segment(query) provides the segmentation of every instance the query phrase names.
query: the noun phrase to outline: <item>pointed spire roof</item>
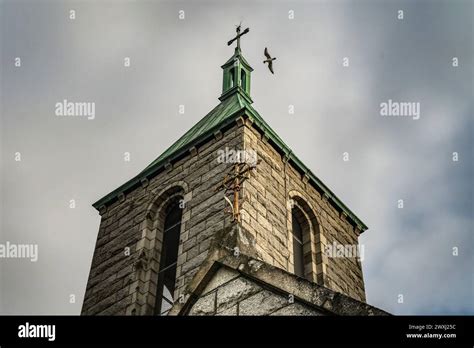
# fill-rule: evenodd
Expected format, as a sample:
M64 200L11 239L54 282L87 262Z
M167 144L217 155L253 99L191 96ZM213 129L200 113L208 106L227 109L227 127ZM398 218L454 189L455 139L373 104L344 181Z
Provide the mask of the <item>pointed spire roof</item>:
M292 151L251 105L253 101L250 97L250 72L253 70L243 56L239 46L235 48L234 54L222 67L224 71L223 92L220 98L221 102L206 115L195 125L182 136L141 172L136 176L92 205L98 209L117 199L120 194L128 192L141 185L142 181L156 175L164 169L166 165L186 156L192 148L205 143L211 139L216 132L234 124L239 117L249 118L265 137L303 176L307 177L308 181L312 185L350 219L357 228L362 232L368 228L339 198L300 161ZM237 66L237 71L232 69ZM246 78L242 79L243 74Z
M148 169L155 166L173 156L175 156L188 151L190 147L197 145L215 132L219 130L229 123L232 123L240 113L250 107L250 106L240 94L235 94L225 99L213 109L196 124L190 129L172 145L147 167L144 172Z

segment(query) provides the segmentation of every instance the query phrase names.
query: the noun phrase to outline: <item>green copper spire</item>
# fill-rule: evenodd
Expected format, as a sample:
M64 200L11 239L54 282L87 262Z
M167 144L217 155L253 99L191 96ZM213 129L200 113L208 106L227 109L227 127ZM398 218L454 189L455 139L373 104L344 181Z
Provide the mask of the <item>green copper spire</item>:
M262 136L268 139L269 143L276 148L278 152L298 170L302 176L307 177L309 183L343 212L347 215L350 220L363 232L368 228L349 208L344 205L330 189L305 166L251 105L253 102L250 96L250 75L253 70L243 56L240 47L240 37L250 31L247 29L240 33L240 25L237 29L237 36L228 42L228 46L237 40L237 46L232 57L222 66L223 72L223 87L222 94L219 98L221 102L141 172L133 178L93 204L95 208L99 209L118 199L121 195L132 191L151 178L157 175L167 167L191 154L204 144L215 138L215 132L228 128L243 118L251 119L253 126L261 132Z
M240 24L236 30L237 34L236 37L228 42L230 46L234 41L238 42L233 55L224 65L220 66L223 70L223 85L222 94L219 99L223 101L228 98L228 97L237 93L241 95L247 102L252 103L253 102L250 96L250 75L253 70L243 56L240 47L240 37L249 32L248 28L241 33L240 32Z

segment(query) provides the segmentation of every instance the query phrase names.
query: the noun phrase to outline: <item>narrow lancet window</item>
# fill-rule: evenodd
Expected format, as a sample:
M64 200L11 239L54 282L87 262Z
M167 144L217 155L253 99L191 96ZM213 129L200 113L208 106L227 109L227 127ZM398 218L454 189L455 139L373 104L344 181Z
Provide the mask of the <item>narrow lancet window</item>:
M296 209L293 209L292 214L292 223L293 245L293 253L294 273L300 277L304 277L304 264L303 241L303 229L298 219L297 213Z
M160 315L166 315L173 305L173 298L175 287L178 250L181 226L182 210L178 201L170 206L166 215L164 225L163 241L160 261L160 265L158 278L155 314Z

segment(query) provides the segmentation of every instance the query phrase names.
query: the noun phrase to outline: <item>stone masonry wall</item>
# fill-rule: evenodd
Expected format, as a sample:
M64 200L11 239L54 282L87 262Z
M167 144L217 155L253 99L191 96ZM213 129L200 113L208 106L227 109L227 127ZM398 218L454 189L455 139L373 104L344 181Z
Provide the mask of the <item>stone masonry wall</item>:
M197 149L191 149L188 156L171 166L133 191L124 195L101 212L101 221L81 314L96 315L152 314L155 299L157 275L162 237L160 227L153 229L154 221L160 217L155 203L161 194L176 186L185 201L183 213L177 270L177 288L175 294L177 298L205 258L214 233L230 223L230 217L223 213L224 203L222 192L217 193L213 190L223 178L224 174L231 168L227 163L217 164L217 150L227 147L241 149L243 145L243 126L236 125L224 133L216 133L214 139Z
M242 276L237 272L223 268L221 268L207 285L200 297L192 307L188 315L203 315L208 316L219 315L238 315L242 316L247 315L269 315L273 316L282 315L300 315L304 316L317 315L324 315L322 312L281 294L265 289L257 283Z
M244 130L244 145L246 150L255 150L261 161L257 169L243 185L242 225L255 235L258 251L266 262L290 272L294 271L293 264L291 228L291 200L299 200L308 205L308 211L315 216L319 225L319 230L313 231L311 237L313 281L358 300L365 301L365 294L361 264L357 258L330 258L323 252L326 246L335 242L342 245L358 245L358 232L346 219L344 214L337 211L324 195L320 194L304 177L293 168L253 126L248 123Z
M223 133L216 133L214 139L197 148L190 149L188 154L176 163L168 164L165 170L132 191L118 196L119 199L100 211L101 221L84 300L82 313L88 315L153 314L162 238L162 210L168 198L180 196L184 201L177 269L176 300L182 293L206 257L214 234L230 224L230 216L224 213L223 192L216 193L214 189L233 165L229 163L217 163L218 149L255 149L261 161L257 169L243 185L241 193L242 205L242 226L255 237L257 252L263 261L293 273L291 226L291 200L306 205L305 215L314 215L319 224L319 229L311 232L310 277L312 281L365 302L365 296L361 265L356 259L344 258L329 258L322 252L325 246L334 242L344 244L358 244L358 233L340 213L289 164L276 151L258 132L253 126L237 124Z

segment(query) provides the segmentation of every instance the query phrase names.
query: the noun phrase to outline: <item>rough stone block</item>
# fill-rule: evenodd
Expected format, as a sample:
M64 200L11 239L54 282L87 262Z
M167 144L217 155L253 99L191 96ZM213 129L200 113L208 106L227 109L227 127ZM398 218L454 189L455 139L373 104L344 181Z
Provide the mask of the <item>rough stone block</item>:
M288 305L288 299L281 296L273 293L266 290L263 290L258 293L244 300L239 303L239 315L268 315L277 310L287 305Z
M293 303L276 311L269 315L276 316L319 316L324 315L324 314L308 307L298 303Z
M231 307L244 299L249 296L256 293L261 290L260 286L241 277L240 277L232 281L217 289L217 310L220 311Z
M234 279L238 277L239 273L233 270L230 270L226 268L220 268L217 272L209 282L203 292L203 295L213 290Z
M207 295L200 298L196 302L193 306L189 314L192 315L213 315L215 311L215 299L216 295L215 293L211 293Z

